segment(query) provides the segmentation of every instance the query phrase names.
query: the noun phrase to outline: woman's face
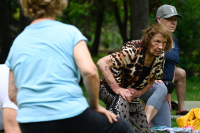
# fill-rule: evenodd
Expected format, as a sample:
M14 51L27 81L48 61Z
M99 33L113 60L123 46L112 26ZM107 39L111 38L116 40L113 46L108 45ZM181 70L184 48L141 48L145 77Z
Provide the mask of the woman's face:
M159 56L164 50L166 46L167 42L167 38L163 37L163 35L159 33L156 34L152 37L151 42L148 48L149 51L148 52L150 55L155 56Z

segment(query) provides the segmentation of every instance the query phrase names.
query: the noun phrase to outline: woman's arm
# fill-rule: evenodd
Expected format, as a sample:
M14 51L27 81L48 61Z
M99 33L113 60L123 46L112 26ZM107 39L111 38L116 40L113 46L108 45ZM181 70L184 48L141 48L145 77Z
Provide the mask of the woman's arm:
M9 91L8 89L9 93L9 97L11 101L17 105L16 97L17 95L17 89L15 85L14 78L14 74L12 70L10 70L9 75Z
M74 47L74 58L77 65L81 72L81 74L83 78L84 84L86 88L87 92L89 96L89 107L100 113L102 113L107 116L108 120L109 118L110 123L112 123L112 120L117 121L117 116L114 114L106 110L106 109L99 105L99 77L98 73L97 68L94 63L92 59L86 44L85 41L79 41Z
M106 56L98 60L97 65L102 74L110 87L113 91L114 92L117 94L119 94L119 92L120 88L113 75L112 76L112 72L110 70L111 67L113 67L113 64L110 56L108 56L110 55Z
M98 73L97 68L94 63L89 52L86 44L85 41L79 41L74 47L74 58L77 65L80 70L81 74L82 75L84 84L89 95L89 104L91 108L96 109L98 108L99 101L99 77Z
M112 89L114 93L122 96L124 100L128 100L130 102L132 100L130 91L127 89L126 89L119 87L119 86L114 77L111 71L110 72L110 68L114 67L113 66L113 63L110 56L108 56L110 55L106 56L98 60L97 65L102 74L110 87Z
M21 132L18 122L16 121L17 111L17 110L7 107L3 109L3 121L5 133L21 133Z

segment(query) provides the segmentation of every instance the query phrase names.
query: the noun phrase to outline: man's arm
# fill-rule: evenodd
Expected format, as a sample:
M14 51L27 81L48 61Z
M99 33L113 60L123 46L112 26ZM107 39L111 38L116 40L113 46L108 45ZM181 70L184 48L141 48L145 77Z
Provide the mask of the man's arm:
M5 133L21 133L21 132L18 122L16 120L17 113L15 112L18 112L14 109L10 108L4 108L3 111L3 119L4 129Z
M15 85L14 78L14 74L12 70L10 70L9 77L9 91L8 89L9 93L9 97L11 101L17 105L16 99L17 93L17 89Z
M174 74L172 82L174 82L175 76L175 68L174 70ZM176 64L175 67L176 69Z

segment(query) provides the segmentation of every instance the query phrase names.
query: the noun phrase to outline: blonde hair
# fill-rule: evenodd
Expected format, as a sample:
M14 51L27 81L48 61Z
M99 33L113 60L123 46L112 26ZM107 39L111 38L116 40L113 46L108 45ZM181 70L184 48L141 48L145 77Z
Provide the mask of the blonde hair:
M62 11L61 10L65 9L67 6L68 0L20 0L21 5L24 12L24 15L32 19L36 19L40 18L49 17L61 16L62 15Z
M151 40L155 34L159 33L162 34L163 37L167 38L167 43L165 49L166 51L170 51L172 42L173 42L172 37L172 35L170 31L164 26L161 24L157 23L152 25L151 26L144 30L143 31L142 41L142 45L145 49L150 45L151 41Z

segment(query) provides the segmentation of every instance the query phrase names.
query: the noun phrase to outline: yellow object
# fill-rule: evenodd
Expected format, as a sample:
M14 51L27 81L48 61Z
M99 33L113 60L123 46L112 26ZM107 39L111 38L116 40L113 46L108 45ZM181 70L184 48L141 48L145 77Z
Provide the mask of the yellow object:
M184 116L180 117L176 119L178 127L183 127L188 126L186 125L192 126L196 129L194 130L199 130L200 128L200 108L195 108L197 109L191 109L190 112L189 112Z

